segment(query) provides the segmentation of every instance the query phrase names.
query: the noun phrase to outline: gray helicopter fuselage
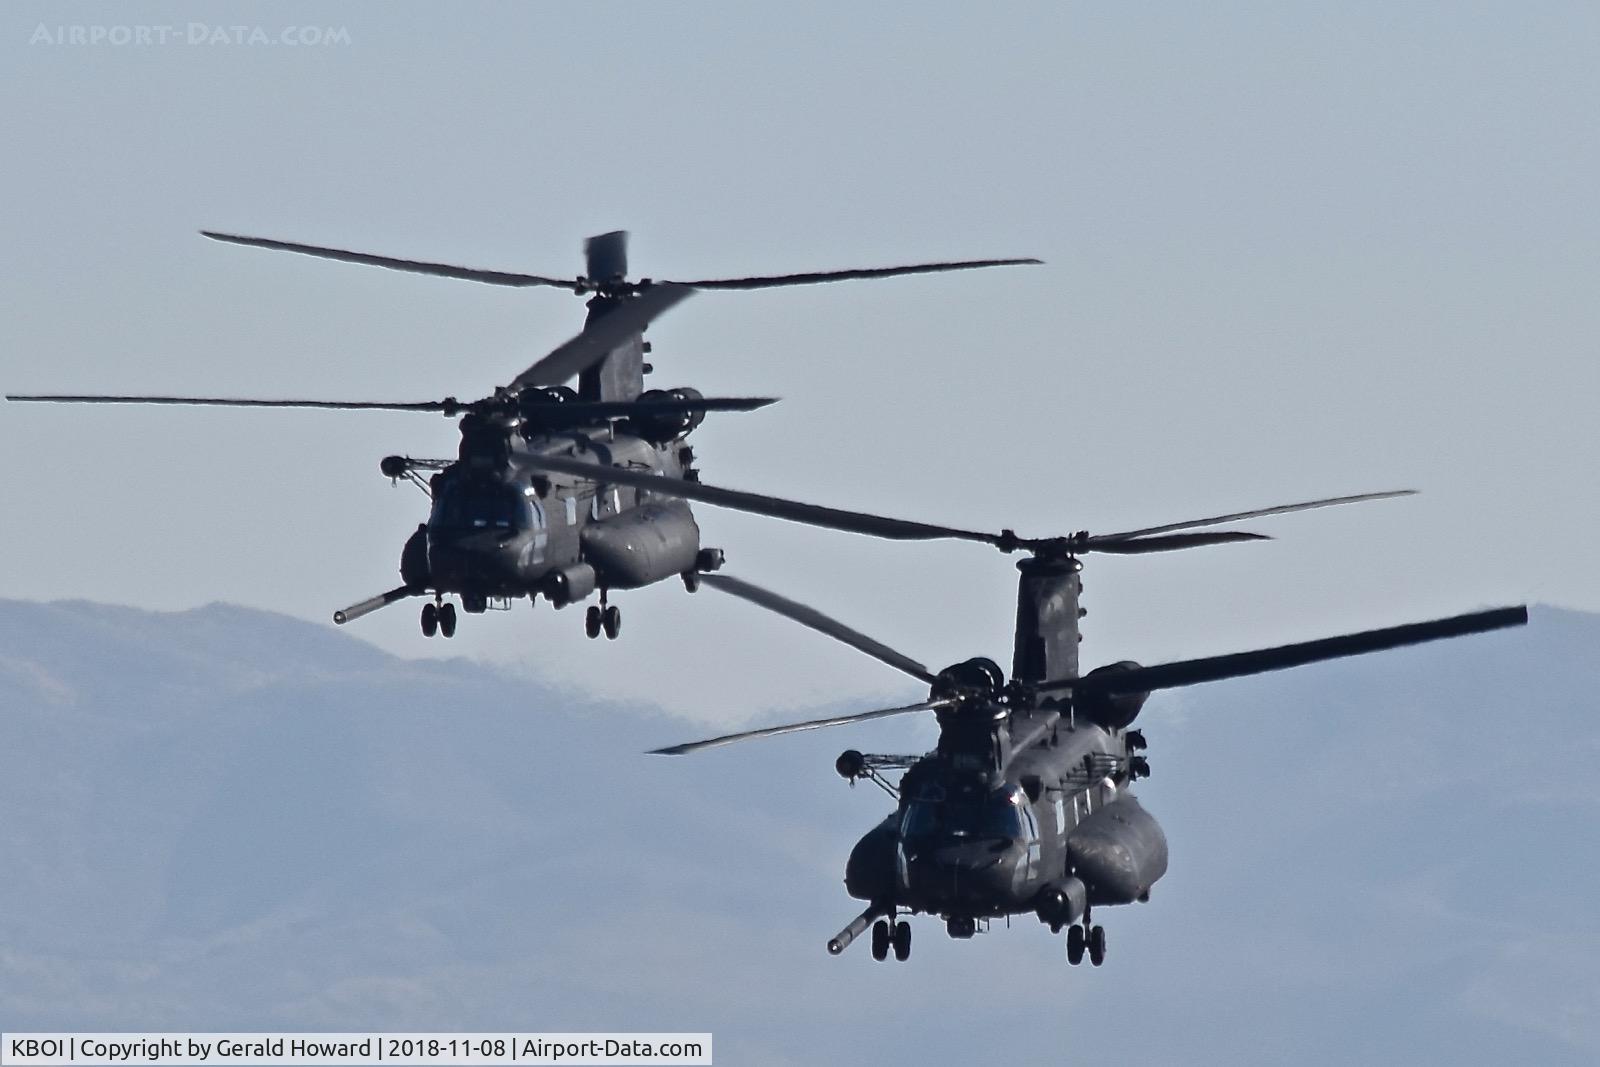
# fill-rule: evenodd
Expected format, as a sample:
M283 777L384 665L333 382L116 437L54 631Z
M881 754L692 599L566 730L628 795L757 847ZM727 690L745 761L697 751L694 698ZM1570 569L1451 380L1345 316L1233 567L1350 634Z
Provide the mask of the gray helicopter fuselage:
M686 502L635 489L557 474L526 472L515 462L517 455L581 455L599 462L682 477L690 453L681 440L660 444L615 429L595 428L518 439L509 456L466 457L448 465L432 478L433 508L428 522L419 527L402 553L401 572L409 585L443 593L459 593L465 600L545 595L559 606L586 598L595 588L633 589L692 570L701 549L699 528Z
M1076 921L1085 905L1128 903L1145 897L1167 868L1167 846L1160 828L1130 790L1126 733L1037 712L1012 719L1013 734L1030 739L1013 754L1004 776L985 779L959 802L953 795L964 776L938 752L913 764L901 781L901 805L858 842L847 864L846 885L851 895L883 906L950 917L989 918L1040 911L1041 901L1059 891L1075 904L1063 922ZM942 818L938 809L968 808L965 815Z

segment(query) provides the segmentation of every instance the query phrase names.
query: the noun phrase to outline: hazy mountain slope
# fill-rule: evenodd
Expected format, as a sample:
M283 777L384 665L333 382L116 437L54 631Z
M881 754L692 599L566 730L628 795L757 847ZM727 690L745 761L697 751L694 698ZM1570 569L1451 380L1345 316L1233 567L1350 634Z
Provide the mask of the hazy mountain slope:
M830 768L841 747L910 752L932 743L927 724L885 723L670 760L640 750L701 732L650 711L600 704L467 663L396 660L336 630L221 605L172 616L99 605L0 603L0 1024L9 1029L712 1029L720 1063L941 1062L1005 1053L1008 1060L1138 1058L1146 1062L1591 1062L1600 1052L1599 771L1600 617L1543 609L1526 630L1154 697L1144 719L1156 776L1140 791L1170 835L1174 866L1149 905L1103 912L1112 947L1106 969L1066 968L1059 940L1031 921L959 944L923 920L910 965L873 965L863 949L832 960L822 943L857 910L839 885L849 844L889 807L874 789L847 790Z

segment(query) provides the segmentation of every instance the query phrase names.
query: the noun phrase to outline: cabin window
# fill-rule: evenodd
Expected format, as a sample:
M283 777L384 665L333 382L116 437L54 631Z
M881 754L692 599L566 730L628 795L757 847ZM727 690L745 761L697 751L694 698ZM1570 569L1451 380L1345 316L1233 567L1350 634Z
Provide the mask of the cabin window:
M1022 839L1037 840L1037 827L1021 789L1012 787L992 793L978 801L941 801L918 799L908 803L902 821L901 832L903 839L956 837Z
M591 502L591 517L596 520L620 513L622 509L619 489L615 487L602 487L595 494Z
M1034 843L1039 839L1038 826L1036 818L1031 806L1024 797L1019 806L1023 819L1027 840Z
M1031 805L1024 795L1020 802L1020 810L1023 816L1026 832L1026 875L1030 880L1036 876L1042 859L1042 846L1039 834L1037 821Z
M534 525L534 510L530 501L517 489L503 482L450 480L436 491L429 524L437 528L457 530L492 529L525 529Z

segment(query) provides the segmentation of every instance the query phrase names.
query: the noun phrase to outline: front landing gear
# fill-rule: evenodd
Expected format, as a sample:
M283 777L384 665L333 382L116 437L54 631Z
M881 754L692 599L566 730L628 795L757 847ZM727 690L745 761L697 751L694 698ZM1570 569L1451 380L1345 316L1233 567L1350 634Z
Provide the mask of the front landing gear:
M909 958L911 947L911 929L908 923L904 921L891 922L883 918L873 924L871 950L873 959L877 961L885 961L892 950L897 961L904 962Z
M453 604L447 603L430 602L425 604L421 610L420 622L422 631L425 637L432 637L437 633L448 639L455 635L457 620L456 610Z

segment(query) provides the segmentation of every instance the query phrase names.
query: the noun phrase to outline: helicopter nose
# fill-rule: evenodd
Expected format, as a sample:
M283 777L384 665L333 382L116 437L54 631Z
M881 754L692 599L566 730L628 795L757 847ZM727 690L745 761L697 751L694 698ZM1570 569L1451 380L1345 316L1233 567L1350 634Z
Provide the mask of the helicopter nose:
M521 540L513 530L499 529L429 530L428 553L429 569L437 581L447 585L494 584L515 576Z
M947 906L968 906L986 910L997 900L1010 892L1016 860L1016 849L1008 841L985 841L946 845L931 849L908 864L910 879L917 892L933 898Z

